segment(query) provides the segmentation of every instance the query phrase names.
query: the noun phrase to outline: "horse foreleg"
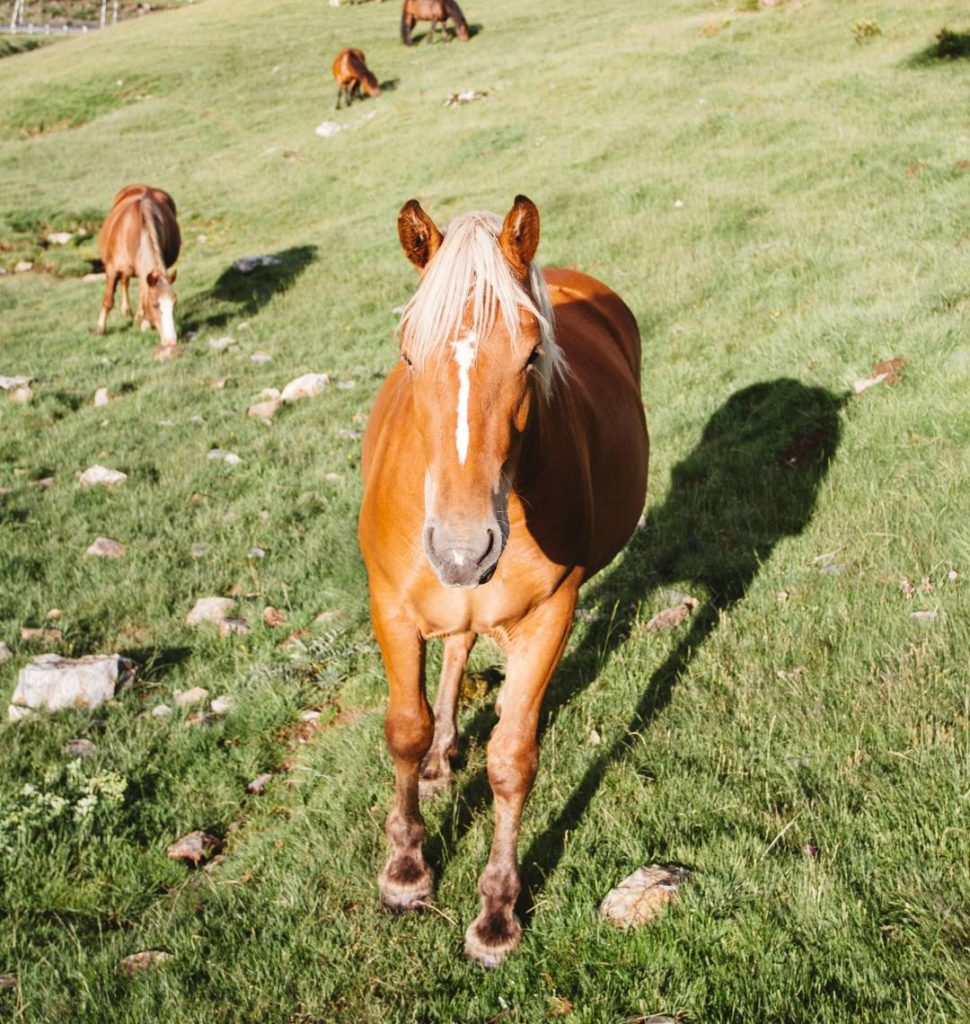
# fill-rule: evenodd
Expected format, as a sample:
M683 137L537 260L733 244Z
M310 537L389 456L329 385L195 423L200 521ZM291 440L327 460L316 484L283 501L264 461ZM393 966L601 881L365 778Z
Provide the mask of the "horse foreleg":
M389 686L389 701L385 724L385 738L393 763L395 779L395 800L386 820L386 832L390 847L388 859L379 877L380 899L387 908L400 912L412 909L430 898L433 888L432 878L423 856L424 822L419 809L419 767L432 742L433 728L431 712L424 690L425 643L414 625L391 611L396 602L392 594L382 600L372 595L372 621L384 662Z
M495 805L495 828L489 860L478 882L482 909L465 934L465 953L488 968L498 966L520 942L522 929L513 909L521 887L517 864L517 845L522 812L536 775L538 760L537 730L542 699L564 649L570 631L579 579L572 587L568 581L560 591L518 624L510 644L506 678L503 686L501 716L488 745L487 768Z
M421 797L428 797L448 787L452 780L450 758L457 754L457 733L456 712L461 679L471 650L477 638L477 633L469 632L448 637L444 642L444 651L440 679L434 706L434 733L431 747L421 762L419 788Z
M129 296L129 288L130 274L122 273L121 278L121 312L123 316L130 318L132 314Z
M97 334L101 335L105 334L107 317L114 304L114 296L118 280L118 273L111 268L106 268L105 275L106 286L102 304L102 307L95 330Z
M337 110L341 109L341 99L343 95L344 89L343 85L338 85L337 95L335 109Z

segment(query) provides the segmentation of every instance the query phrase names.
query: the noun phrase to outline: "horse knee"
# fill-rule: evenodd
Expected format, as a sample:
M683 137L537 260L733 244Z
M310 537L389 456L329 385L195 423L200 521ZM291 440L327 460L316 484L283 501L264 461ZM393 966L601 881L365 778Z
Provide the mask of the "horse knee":
M385 722L385 737L388 749L393 759L419 763L431 747L433 736L433 720L428 703L424 702L416 708L405 711L398 709L389 710Z
M534 738L523 738L519 736L504 736L497 732L493 736L488 745L487 762L488 777L494 796L501 799L509 799L531 789L537 772L539 748Z

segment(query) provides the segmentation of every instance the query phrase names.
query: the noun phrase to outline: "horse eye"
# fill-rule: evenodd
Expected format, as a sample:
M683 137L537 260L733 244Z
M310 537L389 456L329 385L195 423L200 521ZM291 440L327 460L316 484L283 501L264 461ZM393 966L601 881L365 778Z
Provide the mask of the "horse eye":
M536 346L532 351L529 356L526 366L529 367L533 366L538 360L541 354L539 346Z

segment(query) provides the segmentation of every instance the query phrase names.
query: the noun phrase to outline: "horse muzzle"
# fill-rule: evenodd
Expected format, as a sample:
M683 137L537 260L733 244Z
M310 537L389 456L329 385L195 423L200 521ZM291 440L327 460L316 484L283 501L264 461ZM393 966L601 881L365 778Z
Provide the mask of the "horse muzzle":
M427 521L423 533L423 544L426 555L441 583L447 587L473 588L487 582L493 575L504 546L505 536L496 521L478 528L455 530L434 521Z

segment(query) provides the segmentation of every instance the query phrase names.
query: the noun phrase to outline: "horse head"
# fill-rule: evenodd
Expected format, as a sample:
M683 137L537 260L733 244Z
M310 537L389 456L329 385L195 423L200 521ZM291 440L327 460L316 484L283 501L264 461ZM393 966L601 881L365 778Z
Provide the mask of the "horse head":
M177 269L166 272L163 268L155 268L144 278L147 286L147 296L143 306L143 314L158 331L163 345L174 345L178 342L174 318L174 309L177 299L172 286L176 279Z
M491 579L508 538L508 499L531 409L547 397L563 362L553 332L548 292L533 259L539 240L539 213L532 201L519 195L504 221L490 213L470 213L454 220L443 235L415 199L401 209L397 227L404 252L421 273L421 281L402 317L399 334L413 400L414 417L423 448L425 511L422 546L434 570L445 586L474 587Z

